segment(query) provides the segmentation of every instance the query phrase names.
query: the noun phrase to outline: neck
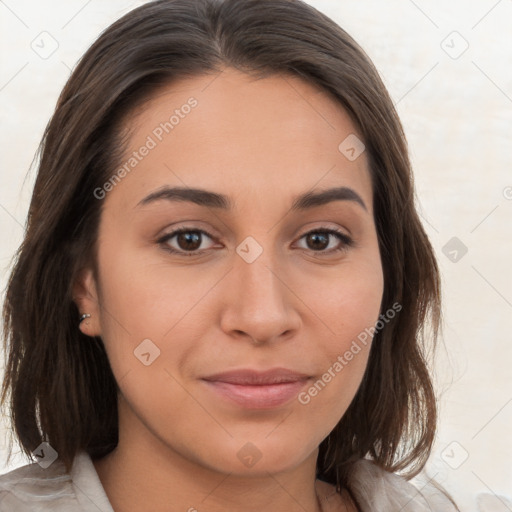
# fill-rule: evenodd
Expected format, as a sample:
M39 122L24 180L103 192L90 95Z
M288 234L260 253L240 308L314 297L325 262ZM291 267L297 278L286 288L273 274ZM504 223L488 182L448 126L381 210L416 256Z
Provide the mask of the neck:
M169 453L164 457L147 458L140 450L134 449L126 450L119 445L115 450L102 459L93 461L96 470L111 504L116 512L133 512L141 510L151 510L155 512L167 512L171 503L174 510L181 510L189 512L200 512L206 509L210 512L259 512L263 509L267 512L301 512L305 511L326 512L325 503L333 492L324 482L315 482L314 476L305 471L299 473L293 471L249 477L232 474L223 474L194 465L178 456L168 457Z

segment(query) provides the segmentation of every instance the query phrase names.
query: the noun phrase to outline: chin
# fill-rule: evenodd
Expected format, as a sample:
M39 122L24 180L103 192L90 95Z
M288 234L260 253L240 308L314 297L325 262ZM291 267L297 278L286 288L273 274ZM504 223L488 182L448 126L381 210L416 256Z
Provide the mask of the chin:
M252 441L248 438L242 439L231 439L228 446L223 445L219 451L219 445L210 451L209 461L203 461L214 470L221 472L241 476L268 477L268 473L272 474L289 471L300 465L309 457L317 455L317 446L307 447L297 439L294 443L289 439L285 440L276 435L274 440L270 440L271 434L269 438L265 439L264 435Z

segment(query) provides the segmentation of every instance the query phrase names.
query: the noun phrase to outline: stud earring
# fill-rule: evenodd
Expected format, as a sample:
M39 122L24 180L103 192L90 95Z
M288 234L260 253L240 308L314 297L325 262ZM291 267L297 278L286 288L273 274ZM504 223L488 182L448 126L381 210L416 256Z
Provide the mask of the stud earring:
M91 314L85 313L81 315L80 318L79 325L84 319L92 317L91 316Z

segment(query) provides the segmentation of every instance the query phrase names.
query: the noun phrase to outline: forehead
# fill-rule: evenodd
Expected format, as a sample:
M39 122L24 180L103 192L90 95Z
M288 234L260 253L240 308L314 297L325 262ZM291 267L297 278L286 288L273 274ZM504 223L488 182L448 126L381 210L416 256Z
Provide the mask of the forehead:
M294 76L280 74L257 79L231 68L225 68L219 73L182 79L163 88L124 121L130 133L128 150L120 166L125 165L127 176L109 195L117 195L122 189L125 205L135 205L142 196L163 185L200 187L238 196L264 194L279 201L285 194L291 197L310 189L343 185L356 188L371 209L371 183L365 151L353 161L340 150L340 144L349 137L358 136L358 131L343 107L325 92Z

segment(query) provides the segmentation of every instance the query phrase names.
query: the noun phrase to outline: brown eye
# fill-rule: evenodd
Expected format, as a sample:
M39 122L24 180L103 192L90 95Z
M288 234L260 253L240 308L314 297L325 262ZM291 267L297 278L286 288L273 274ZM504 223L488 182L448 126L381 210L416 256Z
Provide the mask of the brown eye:
M311 231L302 236L300 240L304 239L306 243L306 247L305 248L317 253L328 254L340 251L345 250L354 245L353 240L345 234L339 231L332 229L316 229L318 230ZM337 239L338 244L334 243ZM333 244L330 243L334 240Z
M195 250L199 248L201 244L201 235L197 232L187 232L176 235L176 240L178 245L181 249L189 251L190 250Z
M158 243L164 246L164 248L170 252L187 256L192 256L201 254L201 253L208 248L202 247L205 237L211 239L213 237L205 231L197 229L182 228L166 235L157 241ZM170 242L174 239L176 240L172 243Z
M329 241L330 235L325 233L311 233L306 236L306 242L311 249L316 250L323 250L329 245Z

